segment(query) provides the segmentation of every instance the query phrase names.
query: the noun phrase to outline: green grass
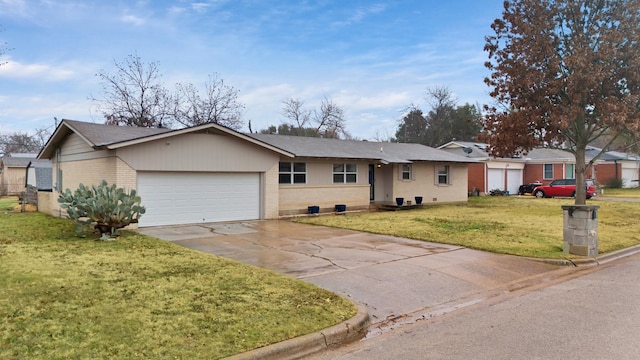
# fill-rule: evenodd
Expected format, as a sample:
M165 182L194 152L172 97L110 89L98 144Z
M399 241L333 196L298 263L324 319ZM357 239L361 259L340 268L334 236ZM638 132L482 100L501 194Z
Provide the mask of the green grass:
M351 214L344 216L324 216L300 219L300 222L343 228L447 244L459 245L474 249L499 253L538 258L564 258L569 257L562 252L563 236L563 213L560 205L573 204L573 199L539 199L528 197L472 197L467 204L454 204L429 205L419 209L406 211ZM605 253L640 244L640 203L599 201L588 203L599 205L599 253Z
M0 359L133 359L137 358L168 359L212 359L224 357L319 330L351 318L356 312L355 305L332 293L291 278L222 258L193 251L173 244L126 231L117 241L104 242L74 237L74 225L69 220L53 218L39 213L21 213L10 210L16 201L3 198L0 202L0 323Z

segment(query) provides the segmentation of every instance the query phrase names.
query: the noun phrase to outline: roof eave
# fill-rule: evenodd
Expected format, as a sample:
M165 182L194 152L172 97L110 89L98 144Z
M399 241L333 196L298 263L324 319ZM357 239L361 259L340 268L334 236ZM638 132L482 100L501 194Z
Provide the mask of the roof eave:
M83 141L93 148L95 148L96 145L78 131L64 119L63 119L49 139L36 158L40 160L45 159L51 159L51 158L55 152L55 145L62 141L62 139L71 133L77 134Z

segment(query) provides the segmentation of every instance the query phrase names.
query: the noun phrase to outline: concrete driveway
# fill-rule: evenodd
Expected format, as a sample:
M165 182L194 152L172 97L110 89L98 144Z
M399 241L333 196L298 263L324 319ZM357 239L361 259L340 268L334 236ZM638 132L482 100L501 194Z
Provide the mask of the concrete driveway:
M493 293L508 291L510 287L518 287L525 281L543 281L545 276L560 267L516 257L476 251L460 247L338 229L294 223L286 220L275 220L144 228L137 231L196 250L236 260L248 264L268 269L301 279L342 295L366 306L375 329L383 330L400 322L411 322L421 318L433 316L482 301Z

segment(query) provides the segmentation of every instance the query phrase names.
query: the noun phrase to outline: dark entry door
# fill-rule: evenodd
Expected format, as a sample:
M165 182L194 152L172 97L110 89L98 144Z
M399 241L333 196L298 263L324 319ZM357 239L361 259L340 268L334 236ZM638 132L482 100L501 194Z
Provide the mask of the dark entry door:
M375 165L373 164L369 164L369 175L370 195L370 201L373 201L375 198L374 182L375 176L374 177Z

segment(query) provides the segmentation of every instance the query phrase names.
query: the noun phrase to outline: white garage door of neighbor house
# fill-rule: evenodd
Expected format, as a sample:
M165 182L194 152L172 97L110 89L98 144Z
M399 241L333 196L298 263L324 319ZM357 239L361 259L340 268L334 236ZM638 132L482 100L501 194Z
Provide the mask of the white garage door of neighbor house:
M139 227L153 226L228 221L260 219L260 186L259 173L191 173L169 172L138 172L138 191L142 199L142 203L146 208L146 213L140 217Z
M505 183L504 178L504 169L488 169L487 174L488 183L488 187L487 191L496 190L494 189L504 190Z
M507 189L511 195L517 195L519 188L523 183L523 170L519 169L507 169Z

